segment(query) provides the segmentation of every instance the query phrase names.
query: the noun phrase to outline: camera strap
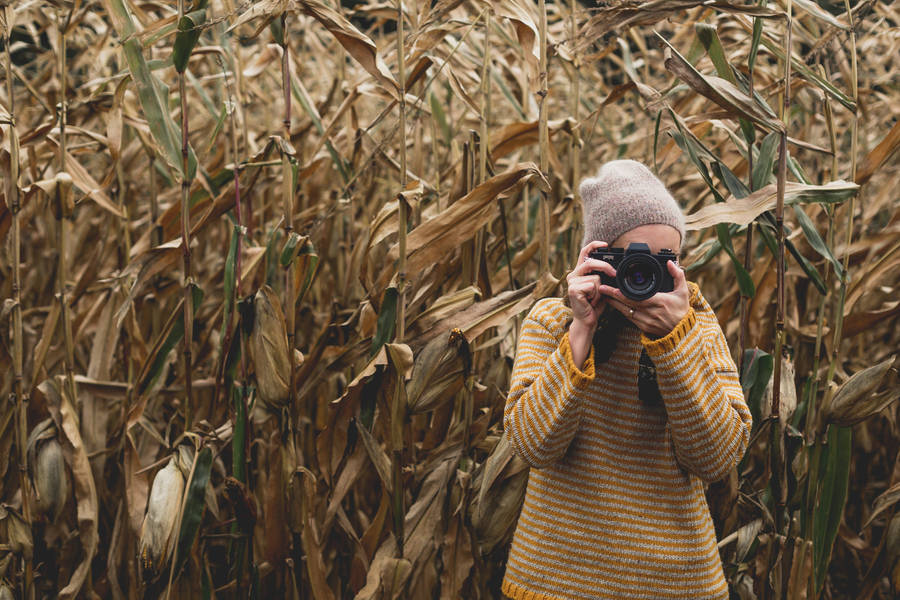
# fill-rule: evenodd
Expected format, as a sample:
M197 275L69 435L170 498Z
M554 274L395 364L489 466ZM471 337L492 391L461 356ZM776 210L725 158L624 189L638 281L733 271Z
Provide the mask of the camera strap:
M638 378L639 399L645 404L653 405L661 402L661 395L659 391L655 365L644 348L641 354L639 361Z

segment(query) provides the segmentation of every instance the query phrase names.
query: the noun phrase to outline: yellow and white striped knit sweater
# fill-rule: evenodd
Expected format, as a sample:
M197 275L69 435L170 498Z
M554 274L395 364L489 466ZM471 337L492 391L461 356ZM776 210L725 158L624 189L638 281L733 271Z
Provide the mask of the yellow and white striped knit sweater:
M581 370L573 362L567 333L572 311L558 298L543 299L534 306L523 324L503 424L515 452L532 466L523 508L517 525L502 587L503 593L516 600L602 599L728 599L728 592L704 491L704 483L721 479L737 464L747 447L751 421L733 361L715 315L695 284L690 283L691 309L668 336L652 341L631 325L620 331L616 348L607 362L595 366L593 347ZM656 402L641 400L638 393L639 359L644 348L654 364L659 391Z

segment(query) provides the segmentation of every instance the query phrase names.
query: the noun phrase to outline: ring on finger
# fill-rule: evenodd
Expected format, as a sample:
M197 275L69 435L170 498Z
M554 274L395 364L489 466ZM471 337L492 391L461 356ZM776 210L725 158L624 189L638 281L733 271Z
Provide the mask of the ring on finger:
M635 313L635 309L633 307L629 307L629 316L632 317L633 317Z

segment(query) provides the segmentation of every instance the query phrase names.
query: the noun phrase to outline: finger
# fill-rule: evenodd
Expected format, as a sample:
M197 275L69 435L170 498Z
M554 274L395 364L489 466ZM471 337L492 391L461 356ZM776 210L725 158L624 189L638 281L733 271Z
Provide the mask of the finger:
M596 283L590 278L585 278L569 286L569 297L578 300L582 300L588 303L593 303L595 297L599 295Z
M578 260L578 264L584 262L590 252L596 249L608 246L607 242L601 241L592 241L581 249Z
M595 271L599 271L611 277L615 277L617 271L607 262L591 258L587 258L574 268L573 273L582 276L589 275Z
M620 289L607 285L601 285L599 289L600 293L612 300L616 300L623 305L628 305L635 304L635 302L630 300L624 296Z
M673 291L678 291L682 289L687 289L686 279L685 274L683 269L670 260L667 263L667 267L670 274L673 278Z
M607 297L608 304L612 306L626 317L632 320L635 315L640 312L635 310L632 306L615 298Z

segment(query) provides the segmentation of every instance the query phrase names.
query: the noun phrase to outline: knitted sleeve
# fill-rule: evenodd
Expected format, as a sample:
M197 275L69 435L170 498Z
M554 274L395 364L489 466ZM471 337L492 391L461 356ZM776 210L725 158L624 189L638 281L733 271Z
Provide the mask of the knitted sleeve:
M709 483L723 478L741 459L748 445L752 418L744 399L736 368L725 339L714 313L692 284L692 306L679 324L665 337L654 340L642 336L642 343L656 366L657 381L668 415L668 427L676 458L681 466Z
M581 369L574 365L564 315L565 308L552 299L546 299L537 303L524 321L518 344L504 415L504 428L516 454L533 467L542 468L561 458L575 435L581 418L581 393L594 377L593 348Z

